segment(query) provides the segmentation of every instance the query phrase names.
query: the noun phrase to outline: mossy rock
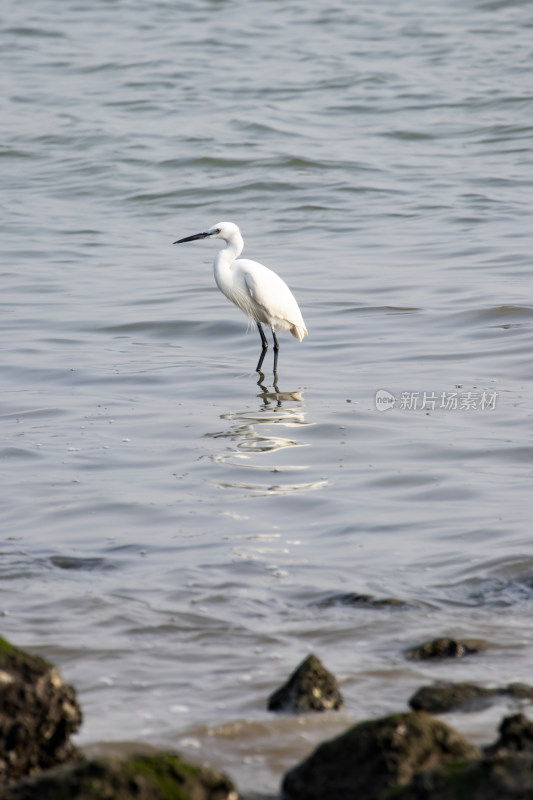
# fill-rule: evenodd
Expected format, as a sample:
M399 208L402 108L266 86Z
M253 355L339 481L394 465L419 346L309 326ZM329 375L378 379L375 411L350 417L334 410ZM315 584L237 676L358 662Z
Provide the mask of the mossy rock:
M518 682L513 682L515 683L508 684L501 692L510 696L511 698L519 700L526 700L533 701L533 687L530 685Z
M84 760L75 764L50 770L32 778L24 779L5 788L0 795L0 800L87 800L238 800L238 795L230 779L222 773L182 761L178 756L170 753L157 753L146 755L134 755L125 759L115 757Z
M460 640L447 637L439 637L407 650L405 654L408 659L413 660L424 660L459 659L469 655L477 653L481 650L486 648L486 643L480 640L470 639Z
M424 686L417 690L409 701L410 708L416 711L425 711L429 713L444 713L455 709L470 710L477 710L489 705L493 698L499 693L497 689L488 689L475 684L463 683L440 682L433 685Z
M533 723L524 715L520 713L503 718L499 728L499 738L495 743L483 749L486 756L499 756L511 754L522 754L526 753L529 757L533 757Z
M78 753L68 737L79 728L82 717L74 689L63 681L57 668L42 658L28 653L15 647L0 637L0 784L78 758Z
M413 607L408 603L399 599L390 597L378 598L370 595L353 592L344 593L331 595L319 601L317 604L322 607L339 606L346 606L363 609L396 609L403 610Z
M422 712L413 712L360 723L335 739L323 743L303 762L288 772L283 780L283 794L284 800L363 800L379 800L383 792L391 786L407 784L416 772L433 767L443 761L460 758L476 758L479 754L478 750L452 728Z
M43 675L54 666L41 657L26 652L18 648L0 636L0 669L10 671L15 669L20 673L25 673L33 675Z
M533 796L533 759L519 756L507 756L500 758L490 759L462 760L443 764L432 770L415 775L411 783L403 787L395 787L385 792L379 800L531 800Z
M292 713L317 712L329 710L337 710L343 708L343 700L335 677L327 670L316 656L311 654L297 668L286 683L272 694L268 701L268 710Z
M489 706L497 697L506 696L516 700L526 700L533 701L533 687L520 683L513 683L503 687L495 688L487 688L470 683L437 682L436 684L420 687L409 700L409 705L413 710L424 711L435 714L448 712L453 710L476 711Z

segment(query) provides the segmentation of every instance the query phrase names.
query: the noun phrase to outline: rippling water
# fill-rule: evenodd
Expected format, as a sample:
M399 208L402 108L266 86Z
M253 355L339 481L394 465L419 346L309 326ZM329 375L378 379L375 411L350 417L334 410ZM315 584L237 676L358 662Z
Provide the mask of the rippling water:
M135 0L55 3L7 2L0 30L4 90L0 96L2 189L2 486L1 633L55 661L78 690L86 717L79 742L134 739L176 748L225 767L243 789L275 794L281 774L317 742L356 719L404 708L414 688L435 678L477 680L491 684L529 679L533 653L532 444L532 174L531 2L401 3L316 3L228 0L140 3ZM254 370L260 348L257 334L215 288L210 265L217 249L208 242L172 247L171 242L224 218L241 224L247 257L262 261L285 277L299 301L310 335L303 343L281 339L279 392L272 385L270 353L261 385ZM310 650L341 678L348 712L306 720L267 715L266 698ZM484 637L490 649L465 662L427 667L404 660L404 649L432 635ZM487 740L506 709L500 705L475 715L451 715L452 722L479 740ZM402 599L404 608L358 607L330 602L335 595L352 592Z

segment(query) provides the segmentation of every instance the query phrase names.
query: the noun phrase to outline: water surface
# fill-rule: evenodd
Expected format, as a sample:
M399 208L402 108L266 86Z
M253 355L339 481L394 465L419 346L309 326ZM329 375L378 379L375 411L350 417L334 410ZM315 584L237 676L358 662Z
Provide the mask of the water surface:
M0 99L1 159L3 188L1 461L3 486L1 583L2 635L55 661L77 690L85 713L79 743L136 740L172 748L226 768L242 789L275 795L282 773L324 738L362 718L404 709L415 687L435 679L476 680L488 685L529 680L533 654L532 447L532 180L531 2L466 2L421 8L414 2L316 4L201 0L194 3L68 2L60 10L48 2L7 3L0 30L4 88ZM211 268L217 245L206 241L173 247L173 240L204 229L223 218L241 225L247 255L280 272L298 298L310 335L303 343L282 337L278 391L273 387L270 353L261 385L254 370L260 348L257 334L215 288ZM309 652L315 652L341 680L347 710L339 715L292 719L266 714L266 698ZM458 663L427 665L405 661L404 649L436 635L477 636L490 644L484 654ZM502 703L476 715L449 715L452 723L479 741L488 741L509 705ZM352 592L402 600L402 608L356 607L330 600ZM392 394L394 408L376 410L378 390Z

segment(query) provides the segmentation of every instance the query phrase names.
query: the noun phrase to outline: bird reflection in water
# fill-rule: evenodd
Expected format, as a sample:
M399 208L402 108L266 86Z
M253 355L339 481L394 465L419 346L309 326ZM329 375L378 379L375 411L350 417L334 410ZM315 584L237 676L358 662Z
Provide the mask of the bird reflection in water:
M265 406L276 403L277 407L282 407L283 401L288 401L303 402L303 394L302 390L298 390L290 392L280 392L277 381L278 381L277 373L275 374L273 387L275 391L271 393L265 385L265 374L259 370L257 370L259 377L257 384L260 388L261 392L258 396L262 399Z
M287 463L289 452L292 461L297 449L308 448L310 443L303 440L302 431L312 423L306 421L303 393L301 389L283 392L275 386L275 391L269 391L264 382L264 375L260 373L258 398L262 401L257 408L222 414L220 418L228 423L227 429L207 434L210 438L227 440L227 447L211 456L212 460L233 468L269 472L268 482L250 483L231 479L230 474L225 474L226 480L218 484L220 488L235 488L249 490L255 493L282 494L306 491L318 488L327 482L321 481L298 483L272 483L271 473L281 474L298 472L309 469L308 459L295 463ZM292 429L294 435L287 436L288 430Z

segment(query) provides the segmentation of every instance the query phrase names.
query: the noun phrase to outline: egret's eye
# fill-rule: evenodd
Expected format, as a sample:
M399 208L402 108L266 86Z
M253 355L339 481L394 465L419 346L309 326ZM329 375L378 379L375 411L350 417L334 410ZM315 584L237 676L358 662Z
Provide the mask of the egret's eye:
M221 230L221 228L217 228L216 231L217 234L220 234Z

